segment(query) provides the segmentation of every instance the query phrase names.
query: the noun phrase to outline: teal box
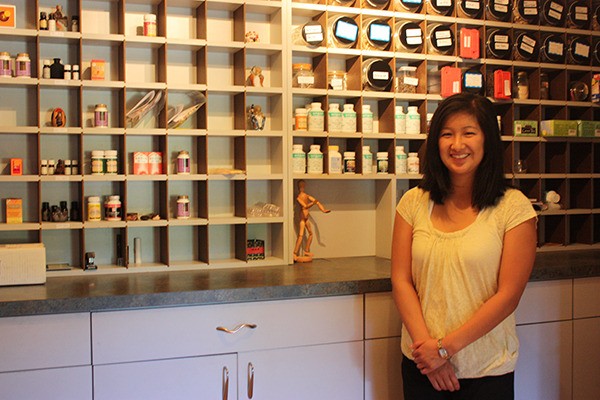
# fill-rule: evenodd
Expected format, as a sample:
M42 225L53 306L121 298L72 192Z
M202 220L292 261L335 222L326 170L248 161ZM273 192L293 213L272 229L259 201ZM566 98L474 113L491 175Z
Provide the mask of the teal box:
M585 137L594 137L596 132L597 124L597 122L593 121L577 120L578 126L578 136Z
M578 124L576 120L571 121L569 120L543 120L540 127L542 136L577 136L578 128Z
M538 136L538 122L534 120L515 120L513 124L513 136Z

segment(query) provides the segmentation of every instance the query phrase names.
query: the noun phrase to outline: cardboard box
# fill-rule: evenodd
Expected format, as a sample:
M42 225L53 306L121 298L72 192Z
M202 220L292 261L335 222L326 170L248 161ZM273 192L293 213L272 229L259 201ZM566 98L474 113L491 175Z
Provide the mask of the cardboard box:
M592 75L591 96L591 101L594 103L600 103L600 74L594 74Z
M538 136L538 122L534 120L515 120L513 124L513 136Z
M91 74L91 80L104 80L105 78L105 61L103 60L91 60L90 68Z
M20 158L11 158L10 163L11 163L11 167L10 174L13 175L22 175L23 171L23 160Z
M594 121L577 120L578 128L577 135L581 137L593 137L595 136L596 124L598 124Z
M0 5L0 27L16 28L16 24L15 20L16 8L14 5Z
M595 122L595 132L594 136L596 137L600 137L600 122Z
M540 127L542 136L577 136L578 127L576 120L572 121L568 120L543 120Z
M32 284L42 284L46 282L46 252L43 243L31 243L29 244L10 244L0 245L0 286Z
M10 198L6 200L6 224L19 224L23 222L22 215L22 199L18 198Z

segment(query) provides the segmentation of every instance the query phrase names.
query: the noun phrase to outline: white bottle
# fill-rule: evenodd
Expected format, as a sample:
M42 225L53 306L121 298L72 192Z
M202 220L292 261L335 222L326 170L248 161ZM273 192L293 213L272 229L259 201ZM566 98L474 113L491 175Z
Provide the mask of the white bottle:
M371 110L371 106L369 105L363 105L362 108L362 125L361 130L363 134L368 133L373 133L373 113Z
M416 106L409 106L408 111L406 115L406 134L415 135L420 134L420 115Z
M347 133L356 133L357 128L356 117L356 113L354 110L354 104L344 104L343 111L343 121L342 132Z
M308 112L308 131L317 132L324 132L324 112L321 107L321 102L313 102Z
M394 119L395 122L394 129L395 134L406 134L406 115L403 111L403 107L401 106L396 106L395 108Z
M363 175L370 174L372 173L373 161L373 156L371 152L370 151L370 146L362 146L362 173Z
M304 174L306 171L306 155L303 150L303 144L293 144L292 155L292 168L294 174Z
M333 103L329 105L328 116L328 132L342 132L343 120L343 116L338 103Z
M419 160L418 155L419 154L415 152L411 152L408 154L407 163L407 172L410 174L419 174L420 170Z
M339 146L332 145L328 147L328 162L329 166L328 171L329 174L342 174L342 157L339 151Z
M404 150L404 146L396 146L395 153L396 160L395 161L395 173L398 174L406 174L407 172L407 155Z
M310 150L307 156L307 174L323 174L323 154L320 150L320 145L316 144L310 145Z

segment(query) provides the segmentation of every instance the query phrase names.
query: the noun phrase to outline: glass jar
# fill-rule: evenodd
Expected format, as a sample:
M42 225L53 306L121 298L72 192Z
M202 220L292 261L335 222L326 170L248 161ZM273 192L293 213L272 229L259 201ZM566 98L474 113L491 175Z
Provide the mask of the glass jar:
M308 63L297 63L292 65L293 74L292 75L292 83L293 87L300 88L314 88L314 75L312 65Z
M71 80L72 78L72 66L69 64L65 64L64 69L63 78L66 80Z
M293 36L292 40L294 44L298 45L302 45L310 47L318 47L324 45L324 30L322 25L318 22L314 21L310 21L301 26L294 29Z
M188 151L183 150L178 153L177 160L177 166L176 170L177 174L183 175L187 175L190 174L191 170L190 161L190 156Z
M388 90L391 85L393 78L393 73L391 68L387 62L377 58L371 58L362 62L362 76L363 88L367 90L372 90L381 91Z
M486 0L486 19L494 21L508 21L511 15L512 5L512 0Z
M177 199L177 219L189 219L190 217L190 201L188 196L186 195L180 195Z
M588 6L585 1L579 0L574 1L570 1L568 6L567 19L567 27L571 28L580 29L589 29L589 20L590 10Z
M458 17L463 18L468 18L477 19L481 17L483 9L483 0L458 0Z
M513 8L513 22L517 24L537 24L539 19L538 2L537 0L515 0L515 5Z
M396 0L394 1L395 11L404 12L418 13L420 10L423 3L423 0Z
M528 32L518 32L516 35L516 39L514 44L513 59L517 61L532 61L538 59L539 51L539 47L537 39L532 35Z
M331 90L347 90L347 73L344 71L328 71L328 88Z
M486 44L486 57L494 59L506 59L510 57L511 51L511 43L510 34L508 30L504 29L493 29L488 32Z
M55 173L56 165L56 161L53 159L49 159L48 162L48 175L54 175Z
M44 159L42 159L40 165L40 175L48 175L48 160Z
M28 53L19 53L15 61L15 77L31 77L31 62Z
M108 127L108 110L106 105L104 104L98 104L95 106L94 113L94 126L97 127L104 127L102 128Z
M9 53L7 52L0 52L0 77L12 77L11 58Z
M332 16L328 18L328 43L330 47L349 48L355 45L358 38L359 28L356 22L351 18L347 16L341 16Z
M80 80L80 70L79 65L76 64L72 66L72 79L75 80Z
M419 80L416 75L417 71L417 67L413 66L402 66L397 70L396 81L396 93L416 93Z
M587 101L589 94L589 88L587 84L581 81L574 81L569 84L569 93L571 101L578 101L580 102Z
M565 21L566 17L566 12L564 4L559 2L555 0L542 0L541 10L540 17L540 24L546 26L564 26Z
M427 52L430 54L452 55L455 47L455 37L452 29L450 26L441 24L431 24L427 26L428 36L427 34L428 47Z
M540 99L543 100L548 100L549 98L549 78L547 73L541 71L540 76Z
M43 61L42 76L43 79L50 79L51 75L50 66L50 60L47 60L47 59Z
M454 0L426 0L426 4L427 14L432 14L436 15L447 16L451 15L454 9Z
M391 42L392 36L391 27L385 20L377 18L364 18L362 25L362 49L379 50L385 50Z
M593 53L592 62L594 66L600 66L600 38L596 38L595 41Z
M417 22L407 21L406 22L398 23L396 28L395 41L396 45L395 47L397 51L412 52L414 53L422 51L423 43L423 31Z
M541 40L540 53L540 60L543 62L563 64L565 60L565 49L564 40L561 35L549 33L543 35Z
M588 39L582 36L568 36L567 41L567 64L590 65L591 48L590 43Z
M519 71L517 74L516 83L516 97L521 100L529 99L529 82L527 72L523 71Z

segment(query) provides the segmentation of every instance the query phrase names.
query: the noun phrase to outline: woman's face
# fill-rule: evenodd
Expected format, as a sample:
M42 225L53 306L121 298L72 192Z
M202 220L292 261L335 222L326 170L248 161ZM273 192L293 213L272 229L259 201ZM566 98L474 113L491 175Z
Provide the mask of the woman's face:
M444 165L448 168L451 178L463 178L465 177L474 178L476 171L484 156L484 134L475 117L468 113L460 112L447 117L440 132L439 141L439 147L440 157Z

